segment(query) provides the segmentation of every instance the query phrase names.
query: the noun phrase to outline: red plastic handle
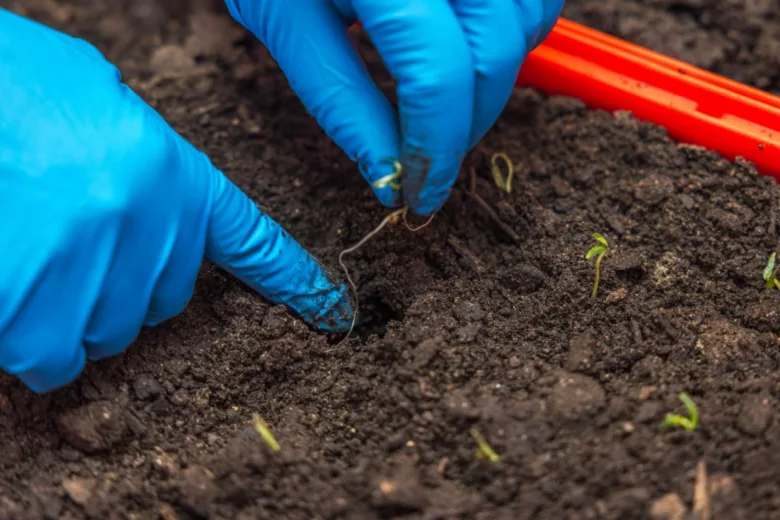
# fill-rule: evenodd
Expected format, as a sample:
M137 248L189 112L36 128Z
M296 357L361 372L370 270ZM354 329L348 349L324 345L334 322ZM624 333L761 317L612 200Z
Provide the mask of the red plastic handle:
M753 162L759 171L780 179L780 98L575 23L561 19L546 40L529 55L521 70L517 84L531 86L548 94L577 97L589 106L609 111L629 110L639 119L650 121L666 128L671 138L717 151L730 161L739 156Z

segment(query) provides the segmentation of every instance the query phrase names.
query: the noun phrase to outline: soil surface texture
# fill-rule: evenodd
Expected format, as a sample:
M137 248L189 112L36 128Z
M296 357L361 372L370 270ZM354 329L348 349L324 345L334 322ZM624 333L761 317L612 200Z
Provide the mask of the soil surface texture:
M780 95L780 3L775 0L566 0L564 11L565 17L733 79Z
M280 307L272 306L217 268L205 264L192 302L182 316L144 333L125 354L90 365L75 383L50 395L34 395L12 378L0 375L0 519L189 519L202 518L484 520L771 519L780 517L780 372L780 291L766 290L761 272L777 243L778 189L748 164L727 162L711 152L670 141L662 129L620 114L589 111L577 100L545 97L527 88L516 92L500 121L468 160L450 200L428 227L413 234L401 225L389 227L346 260L358 285L362 315L356 334L345 343L312 331ZM266 51L232 21L218 2L137 0L4 0L0 4L94 43L121 69L127 82L335 273L339 251L356 243L386 215L353 165L308 116ZM780 89L777 1L752 0L609 1L571 0L567 15L769 90ZM668 412L686 413L677 394L687 392L698 406L701 422L693 432L658 428ZM492 181L489 157L503 151L516 166L512 193L502 193ZM597 232L609 240L596 300L591 299L595 265L584 258ZM273 453L251 426L254 412L263 416L282 448ZM481 435L499 456L498 462L478 456L476 438ZM386 89L393 88L365 41L365 55Z

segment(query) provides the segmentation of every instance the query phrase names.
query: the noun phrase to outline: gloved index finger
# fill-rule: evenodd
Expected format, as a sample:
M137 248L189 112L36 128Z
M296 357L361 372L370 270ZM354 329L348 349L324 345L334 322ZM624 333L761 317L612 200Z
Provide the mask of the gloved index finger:
M473 115L474 83L472 59L466 38L448 0L352 0L353 7L363 27L369 35L388 69L397 81L398 104L400 120L401 144L400 160L403 167L403 201L417 214L428 215L438 210L449 195L468 145Z
M253 201L219 171L211 167L210 177L211 215L208 226L206 248L206 257L236 276L271 302L285 305L312 325L325 332L345 332L350 328L353 317L353 310L346 285L335 282L315 259L273 219L262 211Z

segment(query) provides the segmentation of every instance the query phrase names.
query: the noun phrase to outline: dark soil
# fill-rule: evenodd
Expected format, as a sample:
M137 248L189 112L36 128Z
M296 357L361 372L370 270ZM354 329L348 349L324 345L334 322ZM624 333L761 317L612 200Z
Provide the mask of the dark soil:
M576 21L731 78L780 95L780 3L776 0L567 0L563 16Z
M673 506L691 508L697 463L705 460L710 480L710 502L716 519L768 519L780 517L780 372L780 292L766 290L760 273L777 242L775 182L758 176L750 165L724 161L711 152L670 142L661 129L620 114L587 111L580 102L519 90L499 123L469 160L479 176L477 191L520 238L512 240L468 194L468 166L449 202L427 229L413 235L401 226L388 229L350 258L364 313L357 335L341 346L267 303L220 270L205 265L193 302L182 316L144 334L124 355L90 365L76 383L51 395L35 396L10 377L0 378L0 518L57 518L524 519L679 519ZM212 13L205 2L19 0L5 3L30 16L94 42L120 67L129 83L307 247L336 271L338 251L356 242L386 215L352 165L306 114L265 51L218 10ZM776 1L600 2L571 1L569 13L659 47L674 43L674 26L701 42L730 41L677 49L680 56L777 90L780 53L761 55L744 11L765 11L763 35L778 35ZM693 433L658 430L666 412L683 410L676 396L683 391L691 395L701 411L701 427ZM505 151L518 167L512 195L502 195L491 182L484 154ZM584 259L595 231L606 234L613 248L604 259L598 299L590 300L594 265ZM283 450L271 453L250 426L255 411L265 417ZM477 459L470 428L476 428L502 457L498 463ZM706 63L705 54L728 48L726 55Z

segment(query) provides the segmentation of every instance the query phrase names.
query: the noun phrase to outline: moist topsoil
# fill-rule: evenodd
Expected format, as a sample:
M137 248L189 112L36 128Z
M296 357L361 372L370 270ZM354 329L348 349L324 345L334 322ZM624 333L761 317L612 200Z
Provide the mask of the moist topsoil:
M662 129L621 114L590 111L577 100L545 97L528 89L516 91L500 121L468 160L449 201L427 228L416 233L393 225L346 260L358 285L362 316L355 335L344 343L311 330L279 306L272 306L220 270L206 263L190 306L182 316L144 333L124 355L89 365L77 382L50 395L36 396L10 377L0 378L0 518L79 518L568 519L699 518L768 519L780 516L780 373L780 291L765 289L761 271L776 245L778 193L774 181L758 176L750 164L723 160L714 153L670 141ZM264 49L210 2L24 0L4 5L97 44L124 71L124 79L335 273L339 251L357 242L386 215L354 167L309 118ZM709 42L742 30L738 9L765 9L764 31L777 37L777 2L580 2L568 5L574 18L619 28L627 20L657 47L672 44L671 26L694 27ZM758 72L778 66L747 42L757 36L739 32L711 67L777 90L777 75L764 81ZM686 391L700 408L700 425L694 432L658 428L668 412L686 413L677 397ZM515 164L513 191L505 195L491 180L488 157L505 152ZM610 240L597 299L590 299L595 267L584 257L598 231ZM252 413L262 414L282 448L273 453L252 427ZM496 463L477 456L473 431L480 432L501 458ZM385 88L393 90L364 41L363 49ZM481 205L470 193L470 168L474 168ZM719 51L701 47L687 57Z

